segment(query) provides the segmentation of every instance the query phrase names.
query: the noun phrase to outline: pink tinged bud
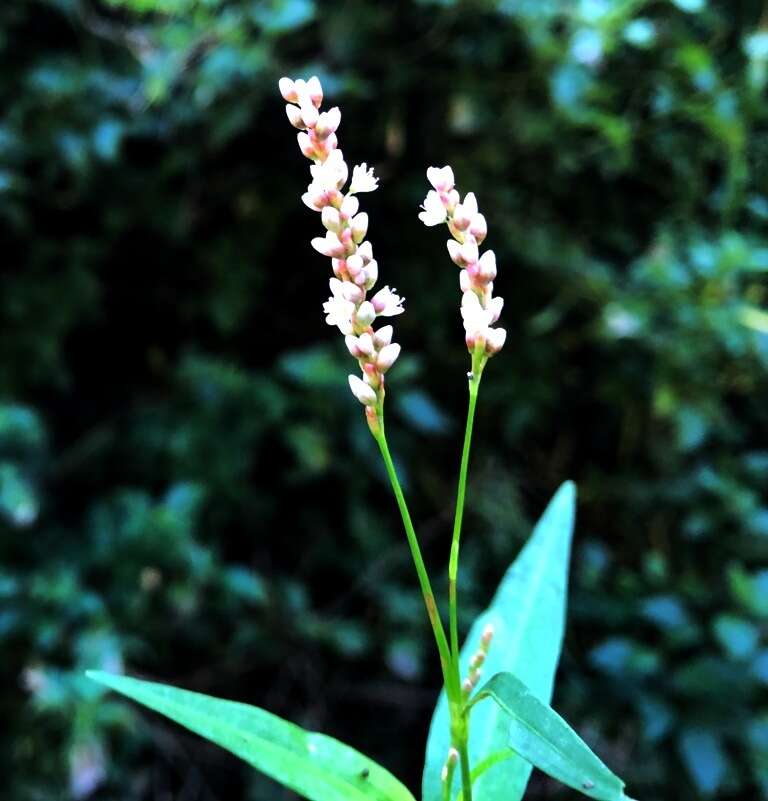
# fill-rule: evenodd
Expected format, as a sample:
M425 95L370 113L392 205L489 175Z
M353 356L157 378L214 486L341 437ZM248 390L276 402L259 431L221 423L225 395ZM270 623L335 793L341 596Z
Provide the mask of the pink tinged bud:
M453 262L459 266L464 266L466 263L462 255L462 246L455 240L452 239L447 241L447 247L449 255Z
M368 227L368 213L363 212L356 215L350 222L353 240L358 244L362 243L367 233Z
M347 220L357 214L359 207L359 200L355 197L351 195L347 195L343 200L340 208L340 212L343 218Z
M494 280L497 274L496 260L494 252L491 250L487 250L482 256L479 261L479 266L478 277L485 283Z
M335 133L330 133L326 138L323 143L326 154L330 154L330 152L336 150L338 147L338 139Z
M386 372L394 363L400 354L401 348L399 344L393 343L387 345L381 349L376 360L376 365L381 372Z
M339 126L341 117L339 107L334 107L328 111L320 114L315 125L315 133L317 137L324 139L337 130Z
M345 255L345 250L344 245L340 242L338 237L333 233L329 231L324 238L316 237L311 240L312 247L324 256L340 258Z
M314 146L309 136L306 132L300 132L297 136L299 147L303 155L308 158L314 158L316 154Z
M490 645L494 635L494 629L492 624L487 624L485 627L481 636L481 646L483 650L487 651Z
M375 352L373 339L370 333L365 332L358 337L358 347L361 353L365 356L373 356Z
M358 377L350 374L348 378L350 389L361 404L368 406L372 406L376 404L377 400L377 395L374 389Z
M467 213L462 204L458 204L454 210L452 221L453 225L457 230L462 231L466 230L469 226L471 218Z
M466 270L462 270L459 275L460 286L462 293L470 292L471 287L471 280L467 271Z
M466 195L462 204L461 204L464 211L469 218L474 218L478 213L478 206L475 194L471 192Z
M298 102L298 95L295 88L294 81L287 77L282 77L278 83L279 89L282 96L287 102L294 103Z
M472 264L478 260L479 254L477 243L473 240L469 238L461 247L461 255L465 263Z
M474 688L473 682L467 677L462 683L462 689L465 694L468 695L471 693Z
M366 329L376 319L376 311L372 303L368 301L364 301L357 310L355 317L357 324Z
M353 335L346 335L345 338L345 344L350 354L355 358L358 358L362 355L358 347L358 339Z
M353 283L349 282L343 282L341 292L343 298L356 305L362 302L363 298L363 293L362 289Z
M321 105L323 97L323 92L321 84L317 76L313 76L306 82L306 91L312 103L317 107Z
M427 171L427 177L429 182L437 192L447 192L453 189L454 185L454 175L450 166L446 166L442 168L430 167Z
M486 351L489 355L493 355L499 352L502 348L506 339L506 330L502 328L497 328L495 329L489 329L487 333Z
M381 349L390 344L393 334L393 325L386 325L375 332L373 338L374 344L377 349Z
M292 104L287 104L285 108L287 116L291 124L295 127L302 130L306 128L300 109L296 106Z
M373 258L372 250L372 246L370 242L363 242L358 248L357 253L363 258L364 264L368 264Z
M502 309L503 309L504 301L502 297L494 297L490 302L488 307L492 314L491 321L493 323L497 322L500 317Z
M366 289L371 289L375 284L378 278L378 261L371 259L365 267L364 271L365 275L365 283L364 285Z
M366 406L365 409L366 418L368 426L372 434L376 437L381 433L381 427L377 411L374 406Z
M333 232L338 232L341 225L340 215L338 210L331 206L326 206L322 209L321 216L321 221L325 228Z
M319 118L319 114L316 107L310 103L303 102L299 105L301 116L304 122L304 127L314 128Z
M455 190L451 190L445 197L445 205L449 213L453 213L459 201L459 193Z
M381 386L382 380L382 375L377 368L372 362L365 362L362 366L364 373L364 380L367 384L377 390Z
M483 214L476 214L472 219L469 228L470 233L480 244L486 238L487 232L487 223Z
M357 254L352 254L346 261L348 274L353 278L360 274L360 273L363 268L363 259Z

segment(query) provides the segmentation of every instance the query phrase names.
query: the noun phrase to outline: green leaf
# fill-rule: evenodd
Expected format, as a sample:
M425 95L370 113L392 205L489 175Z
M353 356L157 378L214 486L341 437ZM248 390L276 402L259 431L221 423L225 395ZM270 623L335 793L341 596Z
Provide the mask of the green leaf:
M598 801L624 801L626 797L623 792L624 783L608 769L564 719L529 691L526 685L509 672L495 674L479 691L471 703L476 704L486 698L491 698L509 717L509 745L517 753L539 769L570 787Z
M309 732L260 708L159 684L98 671L90 671L86 674L92 679L168 717L196 733L221 746L295 792L313 801L415 801L404 785L387 771L359 752L325 735Z
M471 657L478 647L483 629L490 623L494 629L494 637L483 670L487 675L508 671L520 677L542 702L550 702L564 631L568 565L575 510L575 486L566 481L556 493L535 528L533 534L503 578L489 608L478 617L471 629L461 653L461 675L466 675ZM508 744L509 717L495 705L487 704L473 711L469 747L476 795L486 801L519 801L525 790L531 770L530 763L513 753ZM422 786L424 801L442 801L440 773L449 748L449 713L444 691L440 697L430 727ZM454 795L459 792L455 782Z

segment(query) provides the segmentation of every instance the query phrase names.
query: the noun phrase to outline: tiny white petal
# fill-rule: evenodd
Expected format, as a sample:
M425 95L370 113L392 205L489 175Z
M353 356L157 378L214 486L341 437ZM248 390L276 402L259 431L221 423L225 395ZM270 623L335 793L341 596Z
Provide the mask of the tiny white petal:
M426 225L430 227L444 223L446 219L447 213L438 193L430 189L421 207L424 210L418 215L420 220Z
M373 168L368 168L366 162L354 167L350 186L349 193L368 192L376 190L378 186L378 179L374 174Z

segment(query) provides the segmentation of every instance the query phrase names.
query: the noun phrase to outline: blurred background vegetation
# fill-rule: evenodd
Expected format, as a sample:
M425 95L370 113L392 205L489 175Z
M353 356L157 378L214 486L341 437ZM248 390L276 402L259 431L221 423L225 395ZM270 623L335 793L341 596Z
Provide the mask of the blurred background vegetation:
M768 12L761 2L742 0L23 0L0 5L0 229L3 246L0 305L0 767L6 800L243 801L284 798L283 792L221 751L92 687L81 675L86 666L124 671L258 704L365 749L417 789L427 726L438 688L438 669L397 516L360 411L345 382L351 364L339 336L322 322L329 267L308 245L320 222L298 199L309 179L275 85L279 76L318 74L343 115L340 137L349 162L373 162L383 182L365 201L382 276L409 298L396 329L405 351L389 382L389 429L438 587L443 588L468 365L458 314L457 272L446 256L443 233L424 229L416 218L428 165L453 164L461 190L476 190L499 261L508 343L486 372L476 436L462 583L465 625L481 609L555 487L570 476L581 488L569 626L555 702L643 800L768 798L768 374L768 190ZM575 794L534 776L530 799L569 799Z

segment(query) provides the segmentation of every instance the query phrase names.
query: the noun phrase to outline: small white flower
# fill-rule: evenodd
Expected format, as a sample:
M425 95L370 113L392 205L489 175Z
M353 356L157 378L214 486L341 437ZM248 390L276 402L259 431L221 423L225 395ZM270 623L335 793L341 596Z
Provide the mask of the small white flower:
M311 240L311 246L321 254L328 257L342 258L346 252L345 247L336 234L328 230L325 237L316 237Z
M365 162L353 168L352 178L349 190L350 193L369 192L377 190L379 178L375 177L373 168L368 168Z
M427 178L431 185L439 192L448 192L452 190L454 186L454 175L451 166L446 166L442 168L430 167L427 171Z
M446 220L447 213L443 204L437 191L430 190L427 195L421 207L424 210L418 215L420 220L426 225L432 227L444 223Z
M284 99L288 102L298 102L298 95L295 86L294 81L287 77L282 77L279 81L279 90Z
M340 189L346 181L348 176L348 169L341 150L332 150L324 162L311 165L310 170L313 180L310 190L312 186L325 190L332 189Z
M464 293L462 298L461 313L465 330L467 334L476 337L485 337L492 321L493 312L483 308L478 297L472 290Z
M498 353L504 345L506 338L506 330L503 328L499 328L495 329L489 329L487 333L486 350L490 355Z
M323 310L326 315L325 322L329 325L338 327L342 334L350 336L353 332L352 316L355 311L355 305L340 295L332 295L323 305Z
M403 303L405 299L397 295L395 290L390 288L389 286L385 286L374 295L371 302L378 316L395 316L404 312Z
M350 389L355 396L363 405L370 406L376 405L377 397L375 390L358 377L350 374L348 378Z

